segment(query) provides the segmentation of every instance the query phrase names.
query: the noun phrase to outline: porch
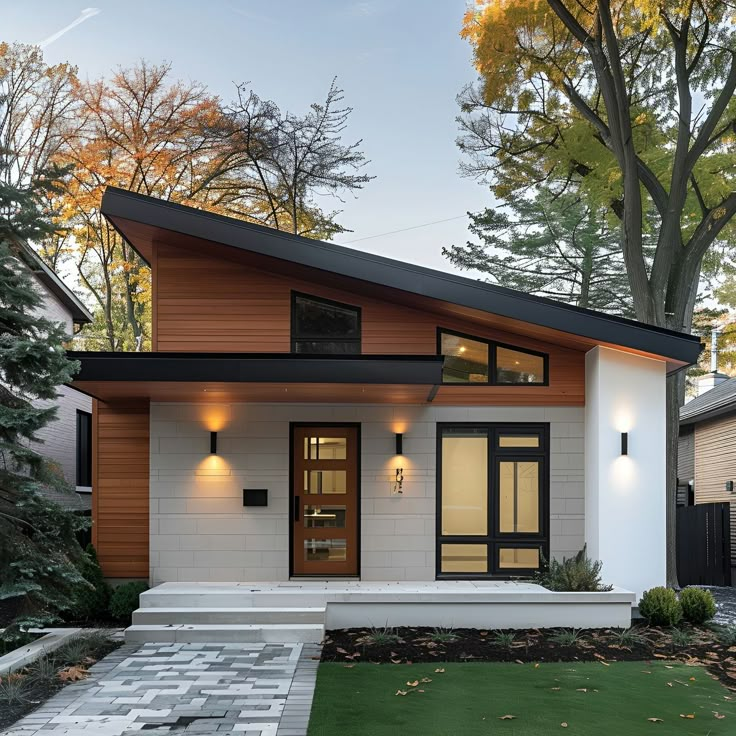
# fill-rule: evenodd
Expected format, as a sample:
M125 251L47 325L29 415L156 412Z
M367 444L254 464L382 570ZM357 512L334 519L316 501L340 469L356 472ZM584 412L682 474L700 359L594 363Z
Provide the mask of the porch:
M459 628L506 629L570 627L580 628L629 627L636 594L619 588L600 593L553 592L531 582L474 580L449 580L406 582L371 582L352 580L302 580L296 581L257 583L163 583L141 594L139 609L133 614L133 625L126 630L126 642L321 642L327 629L361 627L431 626Z

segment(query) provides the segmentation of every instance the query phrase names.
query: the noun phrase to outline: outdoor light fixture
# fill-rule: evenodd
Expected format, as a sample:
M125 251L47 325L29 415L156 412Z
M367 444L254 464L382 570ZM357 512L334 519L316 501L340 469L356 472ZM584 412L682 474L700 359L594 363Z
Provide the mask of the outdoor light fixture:
M210 454L217 454L217 432L213 430L210 434Z
M621 455L628 455L628 432L621 432Z
M395 447L396 455L403 455L403 433L395 433Z
M725 488L727 492L732 493L733 493L734 489L734 484L733 480L727 480L725 484Z

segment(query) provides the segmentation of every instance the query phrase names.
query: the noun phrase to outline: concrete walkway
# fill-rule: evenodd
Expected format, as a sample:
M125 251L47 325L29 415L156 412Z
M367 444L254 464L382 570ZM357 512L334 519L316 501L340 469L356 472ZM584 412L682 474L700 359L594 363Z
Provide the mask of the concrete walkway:
M247 736L306 736L320 649L318 645L298 644L148 644L123 646L91 668L90 678L69 686L5 732L5 736L114 736L205 733L238 733Z

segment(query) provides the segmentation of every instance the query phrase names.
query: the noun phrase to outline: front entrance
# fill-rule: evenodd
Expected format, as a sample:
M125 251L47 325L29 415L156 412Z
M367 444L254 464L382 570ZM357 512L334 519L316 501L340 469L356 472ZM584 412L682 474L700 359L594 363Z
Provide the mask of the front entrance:
M359 503L359 428L354 425L293 425L291 453L292 459L291 502L292 514L292 575L339 576L357 576L359 553L358 545Z

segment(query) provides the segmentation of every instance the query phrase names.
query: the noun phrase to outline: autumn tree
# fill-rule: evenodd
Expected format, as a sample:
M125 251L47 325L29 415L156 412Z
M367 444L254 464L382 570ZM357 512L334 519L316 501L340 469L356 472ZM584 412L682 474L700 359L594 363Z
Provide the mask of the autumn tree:
M710 0L486 0L466 14L463 34L473 47L481 82L464 93L461 147L467 154L467 172L489 179L499 199L518 197L530 187L544 183L560 191L573 184L594 206L605 206L620 222L622 252L636 318L644 322L681 331L690 331L702 261L715 239L726 236L736 209L736 192L733 187L736 110L736 38L733 3ZM684 377L680 372L668 380L668 578L675 583L675 477L678 411L684 394ZM656 220L655 251L650 265L644 256L644 241L647 212Z
M533 198L521 197L509 202L505 208L488 208L480 213L470 214L469 229L476 239L463 246L443 247L443 254L458 268L483 273L492 282L524 292L555 299L578 306L631 317L633 310L617 230L609 226L606 218L575 193L566 191L558 196L543 187Z

